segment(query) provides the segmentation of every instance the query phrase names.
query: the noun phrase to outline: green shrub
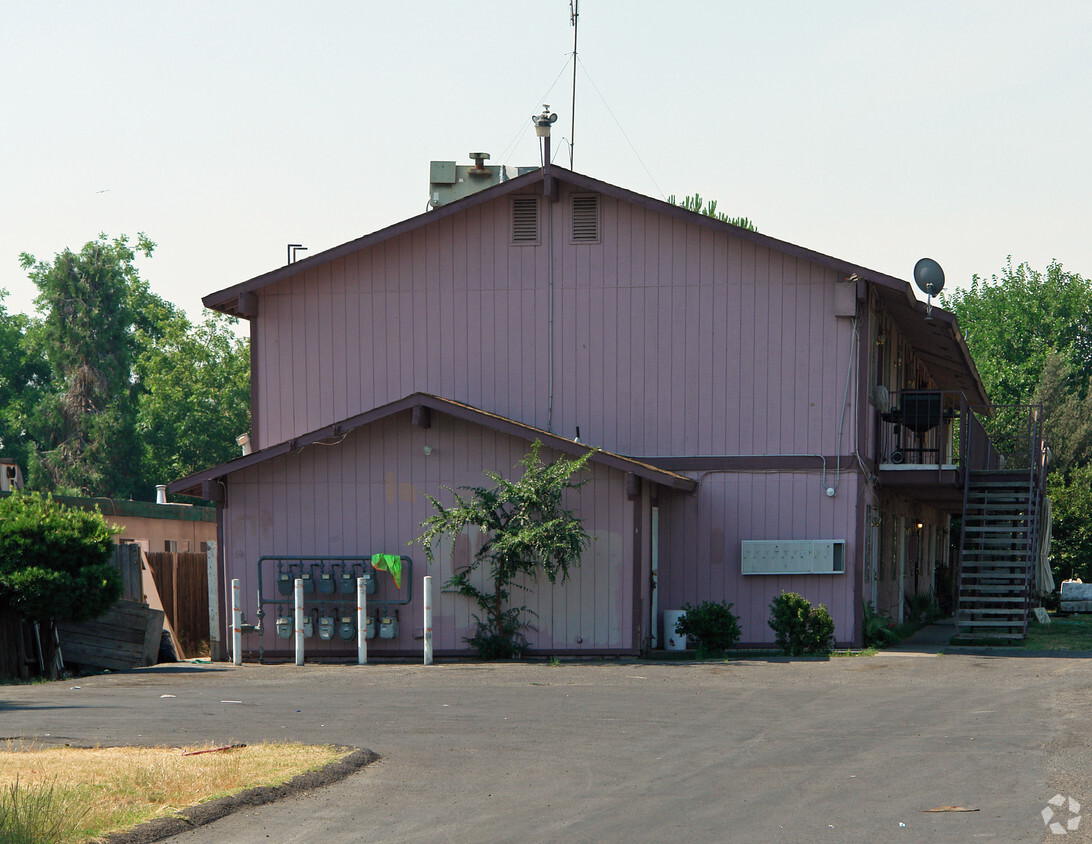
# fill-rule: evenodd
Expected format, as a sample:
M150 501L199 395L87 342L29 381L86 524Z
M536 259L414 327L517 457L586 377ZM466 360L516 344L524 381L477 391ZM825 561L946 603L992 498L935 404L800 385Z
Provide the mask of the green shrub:
M768 623L775 633L777 645L786 655L829 654L833 647L834 623L826 607L822 603L813 608L808 600L797 594L783 592L770 603L771 616Z
M56 677L53 624L60 621L86 621L102 615L122 596L122 574L108 562L113 548L112 537L121 530L107 523L99 512L66 507L46 495L17 492L0 499L0 612L14 615L26 621L37 621L42 627L41 644L48 677Z
M863 618L863 641L864 647L884 647L896 644L901 641L895 629L894 621L885 613L875 611L870 602L865 602Z
M520 659L530 645L522 631L534 628L520 617L523 612L533 613L533 611L520 607L506 609L493 616L489 616L484 619L477 614L473 614L477 627L474 635L464 639L475 651L479 658L486 660Z
M0 607L8 607L25 620L46 623L50 620L85 621L105 613L122 595L121 573L108 562L113 546L112 537L120 530L108 524L99 512L66 507L46 495L18 492L0 500Z
M906 598L906 619L920 626L934 623L943 616L936 598L931 591L919 592Z
M695 606L684 604L682 608L685 613L677 622L675 633L694 639L699 659L731 649L738 640L741 634L738 619L731 611L732 603L705 601Z

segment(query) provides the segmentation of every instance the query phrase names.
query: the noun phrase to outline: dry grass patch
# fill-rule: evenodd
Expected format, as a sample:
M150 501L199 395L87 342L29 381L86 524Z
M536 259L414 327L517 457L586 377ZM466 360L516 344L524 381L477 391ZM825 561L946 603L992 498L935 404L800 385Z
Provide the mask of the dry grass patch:
M60 842L79 842L156 818L168 817L189 806L254 787L280 785L305 772L316 770L345 755L345 749L297 744L260 744L216 752L185 756L185 752L213 749L215 744L178 748L156 747L57 748L29 749L9 741L0 756L0 814L10 815L14 806L31 806L48 792L52 812L62 812L69 821L62 833L48 840ZM0 828L0 843L24 840L17 837L6 838Z

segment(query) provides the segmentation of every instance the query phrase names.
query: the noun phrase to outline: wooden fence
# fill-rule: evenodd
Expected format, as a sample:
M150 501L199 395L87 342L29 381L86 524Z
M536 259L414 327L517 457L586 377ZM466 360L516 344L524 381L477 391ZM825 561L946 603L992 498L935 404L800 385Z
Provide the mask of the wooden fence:
M208 557L204 552L194 553L151 552L146 554L147 564L153 575L167 617L188 657L195 655L200 643L209 641Z

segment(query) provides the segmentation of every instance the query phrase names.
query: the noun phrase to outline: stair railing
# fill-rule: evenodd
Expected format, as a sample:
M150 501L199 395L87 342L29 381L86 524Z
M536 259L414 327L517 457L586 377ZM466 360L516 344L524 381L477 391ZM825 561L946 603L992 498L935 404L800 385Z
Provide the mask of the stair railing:
M1028 541L1025 559L1025 594L1024 635L1027 631L1027 616L1032 611L1035 572L1038 566L1041 507L1045 491L1045 451L1042 433L1043 422L1042 417L1043 413L1041 404L1029 407L1028 426L1028 450L1029 454L1028 493Z
M964 564L967 535L967 518L970 484L970 466L972 450L973 430L972 420L974 416L965 396L961 396L960 420L960 465L959 476L963 489L963 498L960 522L960 536L958 556L959 572L956 597L956 628L959 633L960 626L962 597L964 592L965 568Z

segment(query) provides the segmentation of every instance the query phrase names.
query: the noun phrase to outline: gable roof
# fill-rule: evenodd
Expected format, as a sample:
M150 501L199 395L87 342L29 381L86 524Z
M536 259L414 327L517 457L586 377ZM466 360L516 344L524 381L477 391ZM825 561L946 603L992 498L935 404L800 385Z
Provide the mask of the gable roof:
M344 434L405 411L423 407L509 435L532 441L537 439L546 447L573 456L580 456L592 452L591 460L617 470L634 474L647 480L675 489L692 493L697 487L697 481L684 475L658 468L631 458L601 450L463 403L425 393L419 392L339 422L260 450L173 482L167 486L172 493L202 496L202 485L305 447Z
M963 392L974 405L990 407L987 393L953 314L938 307L932 308L932 318L927 320L925 304L917 300L909 283L901 279L763 234L746 229L553 165L548 165L433 210L429 211L203 297L204 306L234 316L251 318L244 303L249 295L285 279L509 194L525 190L541 183L546 190L550 181L564 182L580 189L594 192L724 234L833 270L846 278L855 277L873 289L896 324L934 374L941 389Z

